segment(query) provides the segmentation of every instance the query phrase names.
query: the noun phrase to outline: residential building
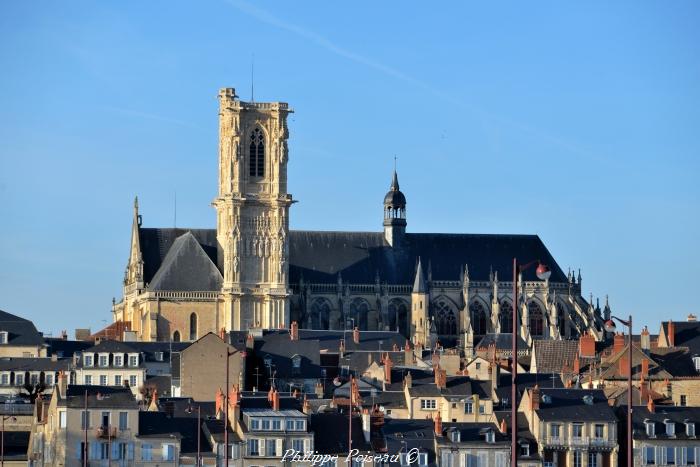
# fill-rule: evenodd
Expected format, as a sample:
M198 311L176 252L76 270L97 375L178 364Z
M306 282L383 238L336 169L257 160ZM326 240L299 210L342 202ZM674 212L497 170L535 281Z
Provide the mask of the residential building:
M633 448L635 466L651 465L660 466L692 466L700 464L700 441L696 429L700 428L700 407L655 406L654 402L650 401L646 406L634 406L633 411Z
M146 370L142 354L127 343L118 341L101 341L96 345L82 351L75 361L75 382L80 385L113 386L128 386L136 398L140 400L142 396L141 391L146 378Z
M552 467L563 466L614 467L618 466L618 453L617 420L602 390L564 389L541 388L537 386L525 392L518 409L526 416L529 431L534 435L538 445L539 453L545 466Z

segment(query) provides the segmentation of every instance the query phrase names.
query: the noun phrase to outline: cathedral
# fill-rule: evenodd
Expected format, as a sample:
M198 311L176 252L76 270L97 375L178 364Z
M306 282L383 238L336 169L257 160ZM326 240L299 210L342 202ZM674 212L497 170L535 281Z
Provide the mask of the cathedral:
M410 233L406 211L407 202L395 170L383 203L382 229L374 232L290 231L288 219L293 198L287 191L288 137L287 117L292 111L286 103L242 102L231 87L219 91L218 193L212 204L216 212L216 229L162 228L143 227L137 199L134 204L130 254L124 277L122 300L113 304L113 321L127 323L141 341L192 341L211 331L284 328L295 320L301 328L338 330L358 328L362 331L398 331L417 344L425 345L433 339L457 344L468 350L485 334L513 332L513 257L523 264L533 261L548 265L552 275L544 281L538 279L532 267L517 275L520 293L516 304L519 325L515 332L531 345L533 339L565 339L588 333L603 339L602 323L611 313L607 303L602 311L581 296L581 275L564 274L538 235Z

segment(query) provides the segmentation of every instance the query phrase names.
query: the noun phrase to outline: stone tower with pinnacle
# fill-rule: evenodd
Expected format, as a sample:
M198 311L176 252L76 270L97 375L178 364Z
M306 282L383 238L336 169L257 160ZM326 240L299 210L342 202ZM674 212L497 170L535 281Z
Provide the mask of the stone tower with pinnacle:
M233 88L224 88L219 91L219 175L218 194L213 203L217 213L218 268L223 272L224 280L220 298L223 323L226 330L239 330L253 328L276 328L289 325L289 294L288 263L289 209L293 199L287 192L288 133L287 116L293 111L283 102L257 103L239 101Z

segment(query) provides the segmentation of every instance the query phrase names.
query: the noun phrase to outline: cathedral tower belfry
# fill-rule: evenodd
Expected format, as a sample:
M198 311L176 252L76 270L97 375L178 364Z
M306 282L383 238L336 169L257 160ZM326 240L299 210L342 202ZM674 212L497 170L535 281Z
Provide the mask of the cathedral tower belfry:
M398 247L405 233L407 223L406 218L406 199L403 193L400 191L396 169L394 169L392 181L389 192L385 195L384 202L384 219L383 223L384 229L384 236L387 242L393 247Z
M229 331L253 328L276 328L289 325L288 246L289 226L288 215L292 197L287 192L288 131L287 117L292 111L285 102L253 103L240 101L233 88L225 88L219 91L219 183L218 196L212 203L217 212L218 267L223 273L224 280L221 293L223 326Z

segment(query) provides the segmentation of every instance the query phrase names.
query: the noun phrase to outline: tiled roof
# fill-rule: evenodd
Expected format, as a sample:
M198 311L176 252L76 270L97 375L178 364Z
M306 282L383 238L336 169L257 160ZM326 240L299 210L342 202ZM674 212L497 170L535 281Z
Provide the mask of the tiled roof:
M535 340L533 345L532 358L536 364L537 373L557 373L570 372L577 355L579 357L580 371L583 372L586 367L597 360L596 358L585 358L579 356L579 343L578 340L555 340L544 339L540 340Z

